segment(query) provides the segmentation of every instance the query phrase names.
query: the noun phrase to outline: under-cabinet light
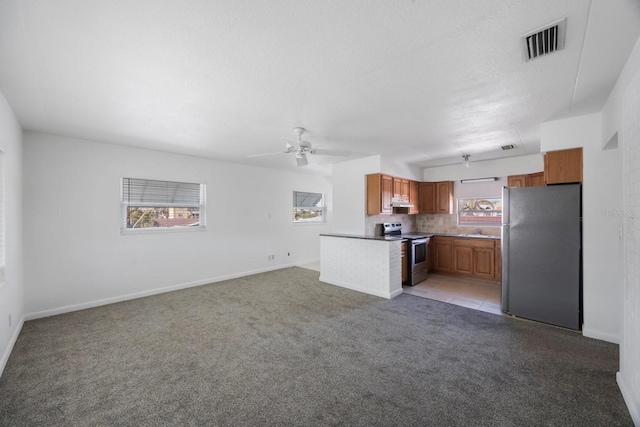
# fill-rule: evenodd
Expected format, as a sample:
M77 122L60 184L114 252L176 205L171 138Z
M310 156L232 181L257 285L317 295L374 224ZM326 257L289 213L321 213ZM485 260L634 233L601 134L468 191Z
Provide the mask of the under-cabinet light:
M463 184L471 183L488 182L496 181L497 179L497 177L489 177L485 178L467 179L460 180L462 181L459 181Z

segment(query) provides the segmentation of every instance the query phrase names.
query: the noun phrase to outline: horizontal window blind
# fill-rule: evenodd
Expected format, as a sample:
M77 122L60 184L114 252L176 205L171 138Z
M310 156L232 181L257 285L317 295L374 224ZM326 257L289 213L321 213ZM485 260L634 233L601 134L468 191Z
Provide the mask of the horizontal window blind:
M300 208L313 208L322 207L323 194L319 193L303 192L293 191L293 207Z
M189 183L153 180L129 178L123 178L123 202L132 205L143 205L166 206L178 205L183 206L192 206L202 204L201 184L197 183Z

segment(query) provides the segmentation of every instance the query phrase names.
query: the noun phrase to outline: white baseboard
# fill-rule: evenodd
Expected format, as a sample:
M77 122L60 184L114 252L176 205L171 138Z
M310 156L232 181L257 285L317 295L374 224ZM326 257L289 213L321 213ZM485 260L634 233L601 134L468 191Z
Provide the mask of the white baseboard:
M0 376L1 376L8 361L14 346L20 333L25 321L24 315L20 320L11 338L5 351L0 360Z
M607 333L597 330L588 328L583 325L582 333L584 337L592 338L609 342L616 344L620 344L619 336L613 334Z
M296 266L300 266L309 264L316 263L320 262L320 258L313 258L315 259L310 259L296 262L295 265Z
M229 275L206 279L155 289L129 294L85 302L26 314L23 320L32 320L71 312L100 306L154 295L188 288L210 284L223 281L286 268L293 267L295 264L282 264L277 266L253 270Z
M327 280L321 276L318 278L321 282L341 287L375 296L387 299L390 299L402 293L402 288L399 293L382 292L365 288L363 288L350 284L344 283L338 282L340 281Z
M617 383L635 426L640 427L640 396L634 396L632 392L627 385L621 373L622 372L617 372L616 377Z

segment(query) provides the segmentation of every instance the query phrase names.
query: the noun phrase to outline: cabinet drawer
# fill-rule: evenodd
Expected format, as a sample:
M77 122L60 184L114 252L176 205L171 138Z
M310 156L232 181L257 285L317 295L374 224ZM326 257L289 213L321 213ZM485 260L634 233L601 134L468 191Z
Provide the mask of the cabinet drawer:
M493 239L470 238L464 239L466 238L454 238L454 245L457 246L471 247L480 248L489 248L493 249L495 247L495 243Z

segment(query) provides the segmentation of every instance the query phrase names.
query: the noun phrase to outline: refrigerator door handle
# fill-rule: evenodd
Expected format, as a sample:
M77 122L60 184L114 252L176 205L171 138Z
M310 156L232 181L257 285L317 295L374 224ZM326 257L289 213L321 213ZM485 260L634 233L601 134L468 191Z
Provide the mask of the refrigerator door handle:
M502 224L509 224L510 222L510 217L509 204L510 200L509 193L509 187L504 186L502 190Z
M501 228L501 258L502 262L501 305L501 310L507 314L509 310L509 224L503 224Z

